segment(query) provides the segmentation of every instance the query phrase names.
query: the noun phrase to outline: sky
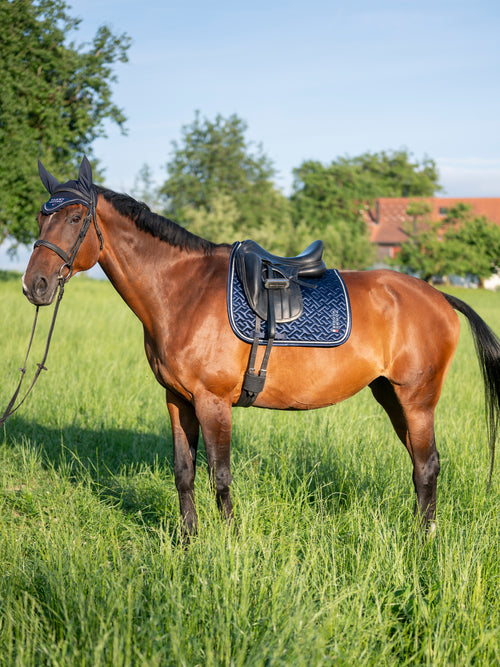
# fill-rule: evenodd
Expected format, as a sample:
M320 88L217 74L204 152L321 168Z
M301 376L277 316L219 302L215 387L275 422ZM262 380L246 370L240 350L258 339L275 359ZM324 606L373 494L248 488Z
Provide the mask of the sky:
M182 139L182 127L193 123L196 109L206 118L236 114L248 123L247 139L261 145L277 171L276 184L288 195L292 182L292 170L308 158L327 163L340 157L405 148L420 163L426 156L436 160L444 196L500 197L500 3L496 0L308 0L254 0L250 3L225 0L142 0L67 0L70 15L81 19L79 30L71 36L78 43L90 42L100 25L107 24L115 35L127 34L132 40L127 64L114 64L118 80L113 86L113 99L127 117L126 136L114 125L106 125L107 137L94 141L94 153L104 171L105 185L115 190L132 192L142 165L148 164L158 184L167 179L166 166L172 151L172 142ZM24 258L6 266L5 249L0 246L0 268L21 268Z

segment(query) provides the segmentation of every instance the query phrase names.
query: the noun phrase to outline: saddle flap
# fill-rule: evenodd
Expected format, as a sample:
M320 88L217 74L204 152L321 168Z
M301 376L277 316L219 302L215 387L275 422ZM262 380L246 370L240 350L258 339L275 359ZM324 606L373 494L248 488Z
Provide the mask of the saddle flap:
M298 272L297 268L276 264L271 264L268 260L245 248L242 244L236 255L236 270L243 287L249 305L262 320L267 321L269 312L269 289L273 290L275 321L279 323L290 322L302 315L303 307L301 291L299 285L295 282Z

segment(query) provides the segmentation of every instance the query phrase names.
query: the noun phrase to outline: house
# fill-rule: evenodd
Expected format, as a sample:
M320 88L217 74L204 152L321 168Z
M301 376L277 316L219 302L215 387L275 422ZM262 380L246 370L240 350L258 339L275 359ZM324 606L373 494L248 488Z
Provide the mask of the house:
M451 208L460 203L470 206L473 216L483 216L500 226L500 198L453 198L429 197L427 198L380 198L376 200L373 206L365 208L362 213L369 230L371 242L377 246L376 262L380 264L386 262L388 258L395 257L401 245L408 237L404 230L405 225L412 222L412 217L407 214L408 207L415 201L426 201L430 207L429 217L431 221L438 222L446 216Z

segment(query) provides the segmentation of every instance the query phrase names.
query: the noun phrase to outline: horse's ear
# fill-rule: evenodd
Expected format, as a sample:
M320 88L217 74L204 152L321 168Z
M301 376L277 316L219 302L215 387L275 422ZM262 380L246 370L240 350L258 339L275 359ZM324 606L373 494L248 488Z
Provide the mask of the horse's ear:
M90 163L86 157L84 156L81 163L79 171L79 175L78 179L80 183L89 194L92 188L92 169Z
M50 194L52 194L56 188L60 185L59 181L48 172L43 165L39 159L38 164L39 175L43 185Z

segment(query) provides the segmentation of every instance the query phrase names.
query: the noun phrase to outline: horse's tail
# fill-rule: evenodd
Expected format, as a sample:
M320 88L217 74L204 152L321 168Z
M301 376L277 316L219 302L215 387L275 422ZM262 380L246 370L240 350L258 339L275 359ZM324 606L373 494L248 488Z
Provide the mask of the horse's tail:
M488 490L491 485L495 455L495 446L500 416L500 340L475 311L467 304L454 296L443 294L450 305L466 317L470 326L484 382L485 392L485 405L488 427L490 451L490 468L488 484Z

